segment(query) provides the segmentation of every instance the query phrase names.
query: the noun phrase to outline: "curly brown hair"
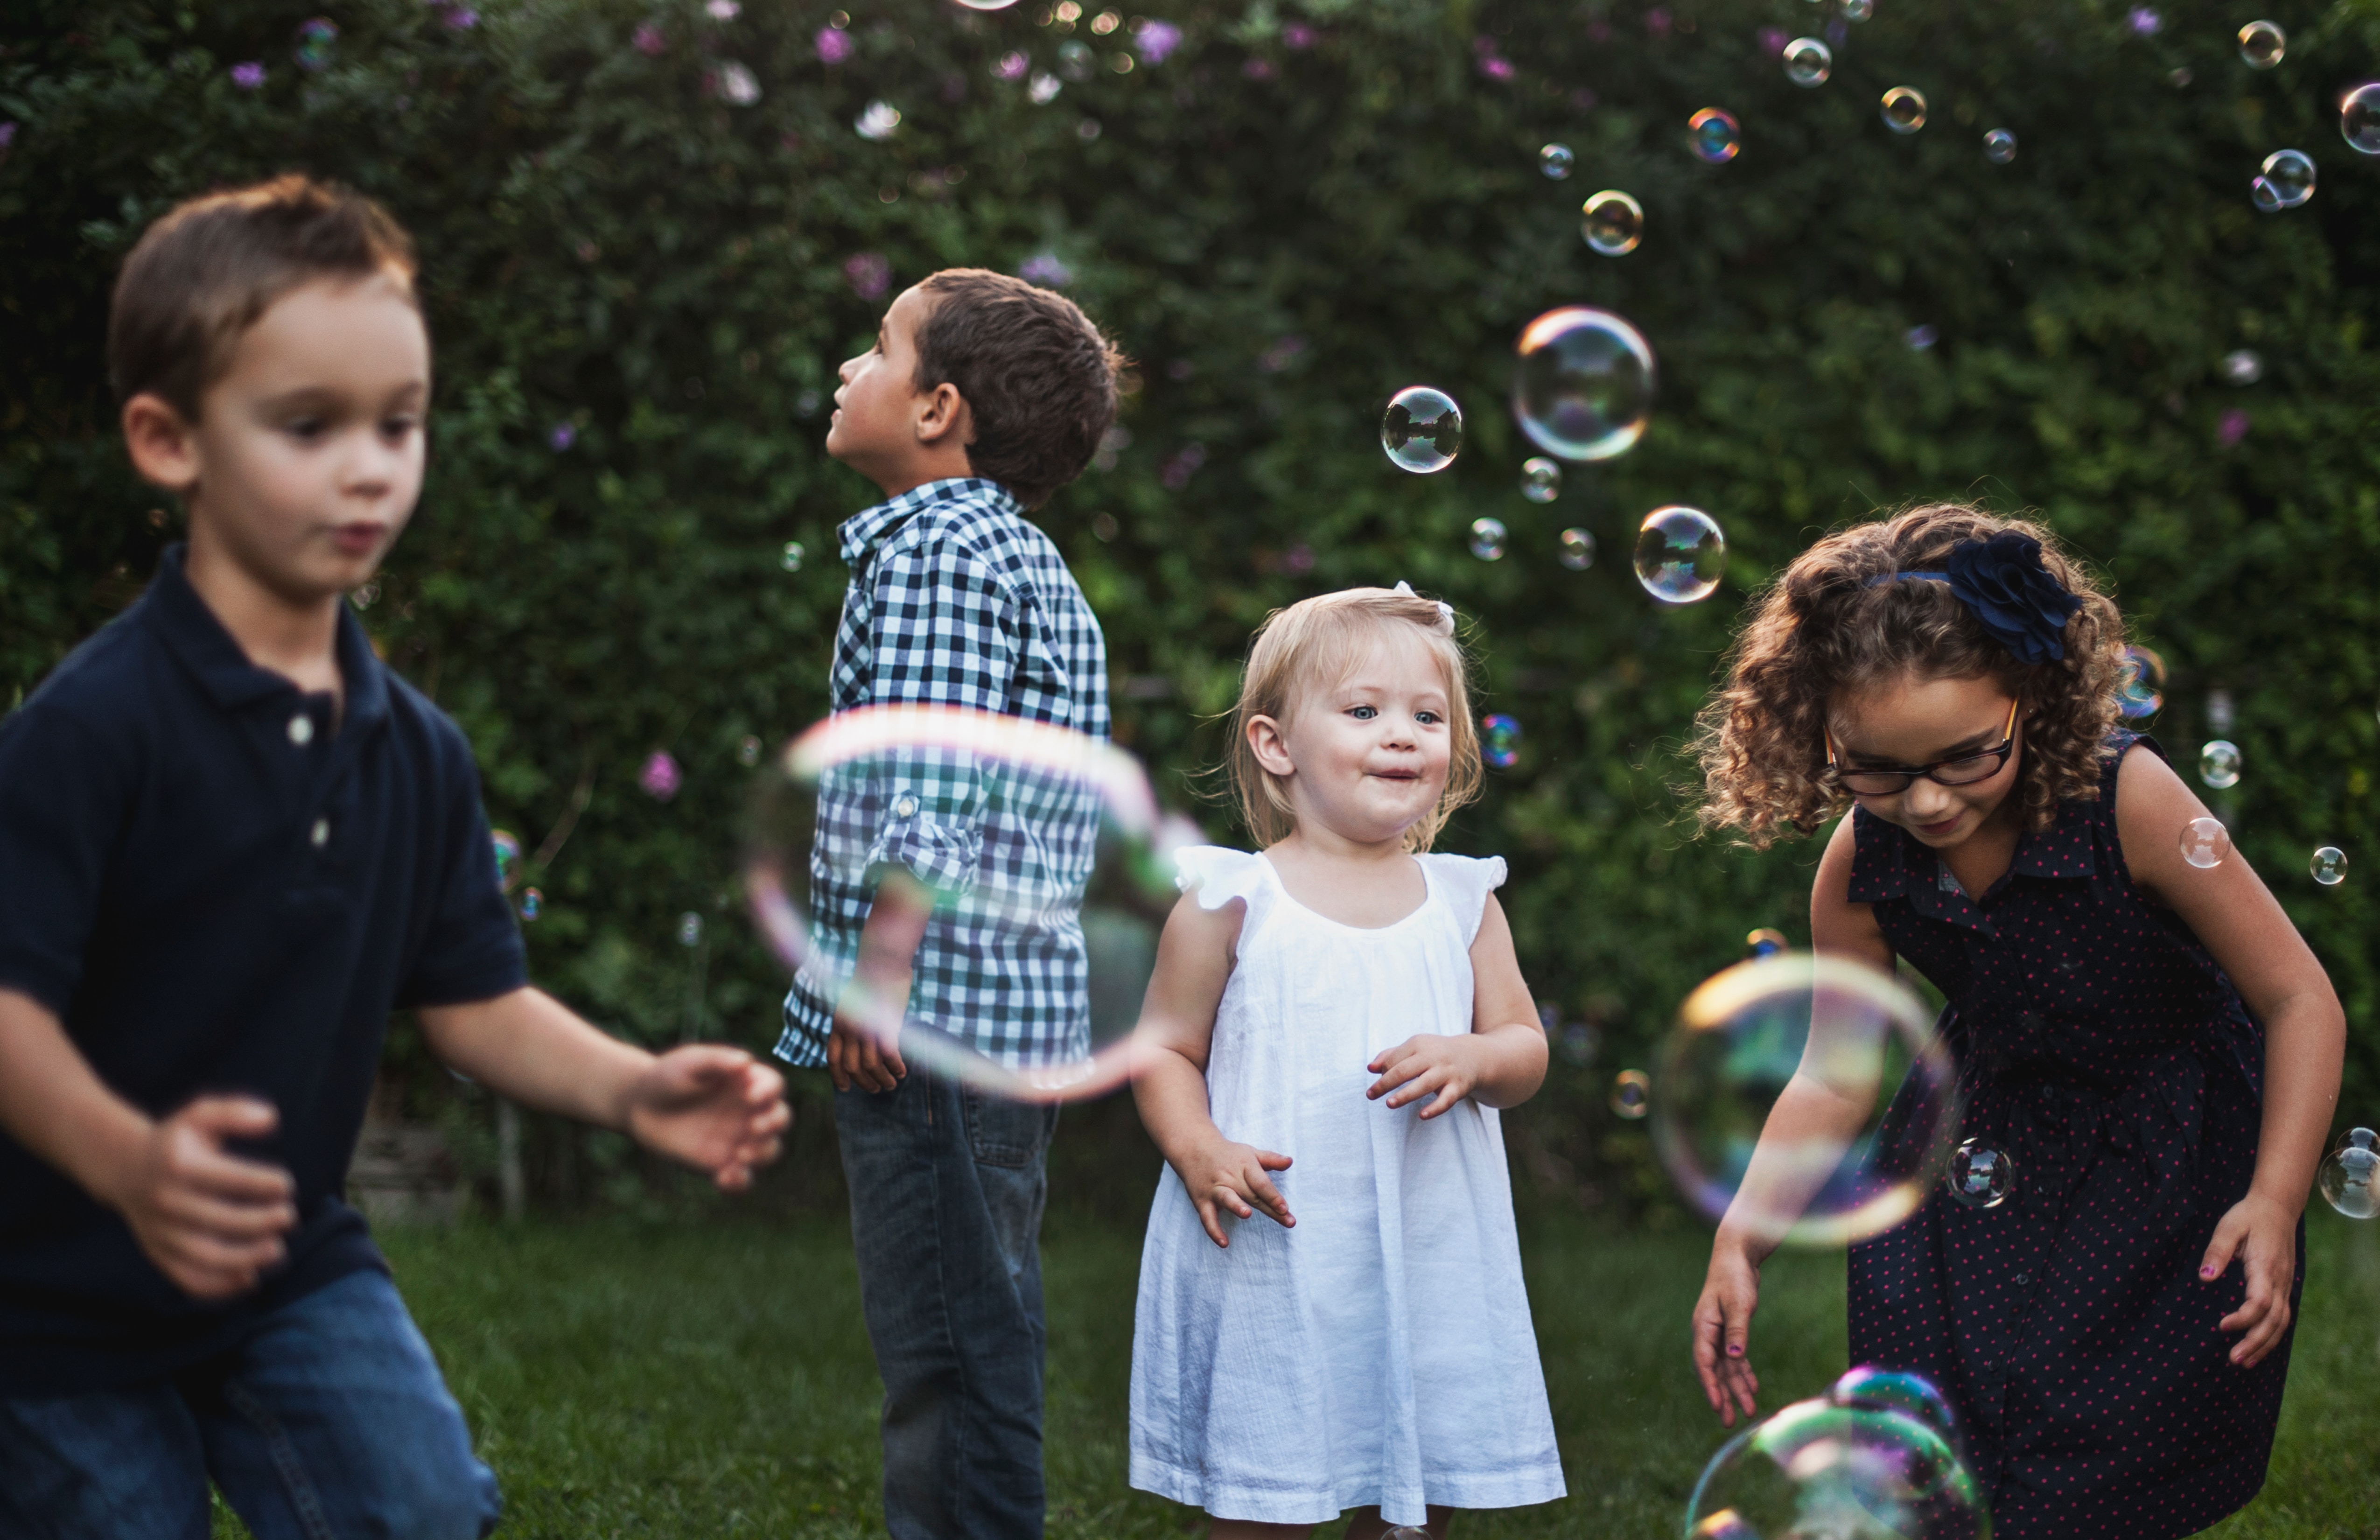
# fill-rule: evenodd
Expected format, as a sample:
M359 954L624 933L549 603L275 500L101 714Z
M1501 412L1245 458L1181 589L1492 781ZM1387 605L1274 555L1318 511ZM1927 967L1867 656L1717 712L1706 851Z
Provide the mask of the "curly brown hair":
M1766 849L1789 831L1806 835L1852 804L1825 761L1824 733L1835 692L1897 676L1997 679L2022 702L2022 798L2032 828L2048 827L2061 800L2095 798L2107 737L2117 721L2124 637L2119 610L2044 526L2022 518L2002 518L1965 503L1927 503L1835 532L1813 545L1755 595L1726 661L1726 680L1699 714L1692 747L1704 777L1694 812L1704 830L1730 830L1753 847ZM1953 547L2007 530L2037 540L2046 569L2082 602L2063 628L2063 659L2028 666L1995 639L1945 582L1885 580L1893 573L1940 570Z

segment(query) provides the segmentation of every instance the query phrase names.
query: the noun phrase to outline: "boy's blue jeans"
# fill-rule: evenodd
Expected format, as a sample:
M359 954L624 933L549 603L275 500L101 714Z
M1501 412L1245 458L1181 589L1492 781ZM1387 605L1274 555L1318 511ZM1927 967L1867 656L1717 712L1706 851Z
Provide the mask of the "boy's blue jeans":
M467 1426L424 1341L385 1275L370 1270L347 1276L280 1309L231 1354L170 1379L107 1392L49 1398L0 1398L0 1533L13 1540L208 1540L211 1531L210 1477L259 1540L341 1540L362 1535L419 1540L478 1540L494 1528L500 1507L494 1476L472 1456Z
M864 1315L885 1391L882 1419L884 1517L892 1540L1038 1540L1044 1518L1041 1431L1045 1331L1037 1241L1046 1194L1045 1159L1057 1110L1006 1101L914 1071L892 1092L842 1091L835 1097L836 1125L850 1195Z

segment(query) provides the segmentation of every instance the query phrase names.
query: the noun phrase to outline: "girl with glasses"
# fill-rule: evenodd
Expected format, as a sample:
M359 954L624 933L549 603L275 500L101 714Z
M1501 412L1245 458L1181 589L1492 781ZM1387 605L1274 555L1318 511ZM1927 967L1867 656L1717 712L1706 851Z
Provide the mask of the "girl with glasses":
M2341 1073L2344 1015L2323 968L2241 855L2202 868L2183 855L2184 827L2206 814L2153 740L2119 729L2123 623L2116 606L2039 525L1938 503L1840 531L1814 545L1756 598L1698 731L1703 824L1760 848L1837 818L1813 885L1813 945L1888 969L1904 958L1941 990L1966 1102L1960 1134L2004 1155L2018 1182L2006 1202L1970 1208L1938 1191L1904 1222L1852 1248L1848 1288L1852 1363L1925 1375L1954 1402L2001 1540L2161 1539L2195 1533L2245 1504L2262 1486L2282 1395L2302 1265L2301 1210L2326 1143ZM1768 1240L1723 1219L1694 1319L1695 1368L1723 1423L1755 1411L1748 1334ZM1771 1130L1865 1117L1795 1083L1771 1110Z

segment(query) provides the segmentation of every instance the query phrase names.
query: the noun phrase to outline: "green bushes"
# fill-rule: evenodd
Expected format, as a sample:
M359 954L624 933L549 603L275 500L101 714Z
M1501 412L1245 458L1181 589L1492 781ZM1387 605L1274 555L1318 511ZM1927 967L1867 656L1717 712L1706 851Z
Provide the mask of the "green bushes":
M2339 142L2334 93L2379 71L2380 9L2281 9L2289 56L2263 74L2234 56L2230 10L2184 0L2151 36L2099 4L1885 5L1839 42L1831 81L1796 89L1760 31L1820 27L1802 0L1673 0L1668 6L1190 4L1149 13L1183 31L1164 58L1160 35L912 0L868 0L837 30L823 5L496 1L482 10L390 0L337 6L326 68L294 58L304 6L27 3L0 57L0 699L13 699L138 588L174 521L125 471L99 361L112 268L142 224L188 192L293 167L344 177L388 201L419 237L442 382L430 487L364 620L396 663L459 718L479 746L492 816L548 855L532 947L539 977L620 1030L674 1039L698 976L702 1030L766 1042L782 981L733 909L741 740L785 734L818 715L842 577L833 528L873 493L818 450L836 360L864 346L881 302L854 291L960 263L1056 273L1140 361L1113 454L1045 513L1110 631L1123 738L1185 799L1249 630L1271 606L1320 588L1402 577L1452 599L1475 630L1494 708L1521 718L1525 748L1451 843L1513 858L1509 901L1533 985L1601 1043L1513 1123L1524 1163L1552 1187L1628 1201L1646 1188L1640 1139L1602 1112L1600 1089L1756 924L1801 935L1811 845L1755 857L1685 837L1665 783L1742 595L1821 528L1912 496L1970 496L2037 508L2116 581L2134 627L2173 667L2160 733L2188 760L2218 688L2233 699L2247 773L2217 806L2333 970L2357 1032L2346 1117L2380 1107L2373 957L2380 370L2368 345L2380 167ZM1525 444L1502 411L1512 336L1534 313L1575 299L1620 309L1650 337L1665 371L1652 430L1624 459L1571 471L1561 500L1539 508L1516 491ZM1702 606L1658 609L1621 561L1645 510L1672 501L1709 509L1730 534L1730 582ZM1447 473L1403 476L1375 447L1380 404L1421 380L1465 403L1470 442ZM1643 247L1613 261L1581 245L1578 202L1602 186L1631 190L1647 210ZM2307 207L2259 215L2246 183L2285 144L2313 154L2322 182ZM1742 156L1711 167L1687 152L1686 116L1713 103L1742 121ZM1876 103L1896 83L1929 98L1921 133L1888 133ZM637 768L662 749L686 771L672 802L640 794ZM1552 559L1566 525L1592 529L1605 556L1583 574ZM1511 554L1479 563L1463 533L1483 514L1512 527ZM2307 854L2327 842L2358 865L2336 890L2305 877ZM2227 383L2217 361L2243 346L2262 354L2261 382ZM1568 181L1540 176L1536 150L1555 139L1577 152ZM1980 136L2004 125L2020 138L2012 164L1988 162ZM710 916L701 957L675 944L686 910ZM902 115L882 139L854 130L875 102Z

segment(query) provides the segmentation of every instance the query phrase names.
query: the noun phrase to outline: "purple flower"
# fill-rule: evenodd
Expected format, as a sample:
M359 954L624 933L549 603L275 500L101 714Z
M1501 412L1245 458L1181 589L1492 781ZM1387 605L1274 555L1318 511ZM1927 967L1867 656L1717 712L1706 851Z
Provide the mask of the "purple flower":
M1771 26L1761 28L1755 37L1759 47L1763 55L1772 56L1780 55L1791 37L1786 29Z
M1938 330L1930 324L1921 324L1909 329L1904 335L1905 344L1911 350L1923 351L1931 348L1938 339Z
M993 73L1000 79L1012 81L1024 79L1029 67L1029 57L1021 51L1012 51L1003 55L994 63Z
M659 56L667 49L667 41L659 26L646 22L637 28L633 35L633 45L640 52L650 56Z
M2243 408L2235 407L2225 410L2219 420L2217 434L2219 446L2227 449L2236 446L2248 434L2252 420L2249 412Z
M237 88L247 91L254 91L261 88L264 81L266 74L265 67L260 62L251 61L235 65L229 72L231 80Z
M889 261L880 253L864 252L846 259L843 270L846 280L855 294L863 300L873 302L883 297L890 286L891 272Z
M552 449L557 453L568 451L575 443L576 430L573 425L565 421L555 424L550 431L548 438Z
M1268 61L1258 56L1250 56L1244 62L1242 73L1247 78L1256 80L1265 80L1273 78L1275 73L1274 67Z
M1054 253L1044 251L1028 258L1018 270L1018 275L1028 283L1050 287L1062 288L1070 284L1075 274L1072 269Z
M1281 36L1284 45L1293 51L1302 51L1312 47L1319 37L1314 29L1302 23L1292 23L1283 28Z
M666 802L674 798L682 786L683 775L679 766L666 751L655 750L644 763L638 774L638 785L645 794L658 801Z
M813 39L817 57L823 63L830 66L840 65L851 56L856 47L854 40L844 31L830 27L820 29Z
M478 11L468 8L457 7L446 12L445 20L447 27L455 30L469 30L477 26L479 18Z
M2022 662L2034 665L2063 659L2062 633L2082 602L2045 568L2039 541L2011 530L2004 530L1987 539L1962 541L1954 547L1943 563L1943 575L1955 596L1972 610L1986 631Z
M1492 54L1480 58L1477 64L1478 73L1483 77L1500 81L1510 81L1516 73L1515 67L1507 59Z
M1177 26L1162 20L1149 19L1135 30L1136 48L1142 62L1147 65L1154 66L1161 63L1180 47L1184 40L1183 30Z
M2157 11L2146 6L2135 6L2127 15L2127 24L2137 36L2147 37L2155 35L2162 30L2163 18Z
M1671 30L1673 19L1670 11L1665 6L1654 6L1644 13L1643 21L1648 35L1655 38L1666 38Z

